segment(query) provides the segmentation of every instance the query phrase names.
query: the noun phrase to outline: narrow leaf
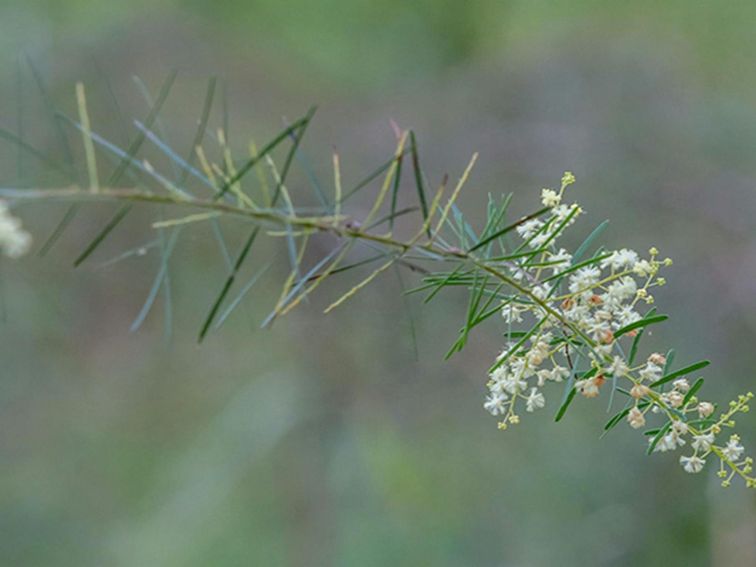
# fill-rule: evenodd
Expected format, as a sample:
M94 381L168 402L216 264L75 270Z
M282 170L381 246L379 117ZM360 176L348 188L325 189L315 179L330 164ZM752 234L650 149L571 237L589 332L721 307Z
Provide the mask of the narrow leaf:
M564 416L569 406L573 400L577 392L576 388L574 386L569 392L566 399L562 404L559 409L555 417L555 422L559 422Z
M673 372L665 375L661 378L650 385L653 388L662 385L679 377L684 376L708 366L711 362L708 360L703 360Z
M650 325L659 323L668 320L668 315L654 315L652 316L648 316L635 322L620 328L614 334L614 339L618 338L627 333L640 328L644 328Z
M214 319L224 300L233 285L235 278L250 250L259 232L259 227L252 228L252 230L241 250L231 272L227 278L221 290L211 308L199 333L198 341L202 342L212 324Z

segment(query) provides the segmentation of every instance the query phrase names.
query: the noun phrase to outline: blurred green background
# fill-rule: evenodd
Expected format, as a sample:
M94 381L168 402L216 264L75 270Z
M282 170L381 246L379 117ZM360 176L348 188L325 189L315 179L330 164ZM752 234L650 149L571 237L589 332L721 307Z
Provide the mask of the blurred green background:
M445 364L442 359L464 313L464 297L452 294L427 307L410 298L418 339L418 358L395 273L368 288L352 305L325 317L319 311L341 291L325 285L318 297L267 331L257 330L285 273L285 263L254 289L244 307L200 347L195 334L224 277L225 267L208 231L198 230L177 250L171 266L174 335L165 340L163 296L139 333L128 332L160 264L152 253L98 269L100 263L146 241L148 214L133 215L85 266L73 271L71 261L111 212L109 207L89 207L47 257L0 264L4 318L0 337L0 565L257 565L756 566L756 497L739 486L723 492L712 473L690 476L669 456L645 457L641 439L625 427L598 441L606 417L604 404L577 404L562 424L553 424L554 403L512 431L501 433L482 409L486 366L502 342L493 328L475 335L464 352ZM50 113L26 60L31 58L56 108L75 116L74 82L86 82L95 130L121 144L135 132L128 119L148 112L132 76L139 75L154 95L172 68L179 76L161 117L166 135L185 155L201 109L208 76L221 78L232 146L242 153L251 137L261 143L316 102L320 107L302 150L325 180L334 146L352 183L386 158L394 142L390 120L416 130L430 180L459 175L474 150L482 155L461 205L477 221L488 193L515 192L518 212L535 205L539 187L555 184L565 169L577 173L574 195L588 212L572 237L578 241L604 218L611 218L607 246L658 247L676 260L658 302L673 321L654 332L653 344L677 347L679 360L712 359L708 389L722 401L754 386L756 322L756 66L753 61L756 2L456 1L181 1L5 0L0 6L0 124L58 158L61 151ZM33 159L6 142L0 148L0 186L36 186L51 181ZM24 206L18 210L40 243L65 210L61 205ZM744 443L756 444L756 420L740 418ZM212 131L224 124L220 99L209 123ZM300 170L293 172L292 185L307 183ZM240 235L228 232L234 250Z

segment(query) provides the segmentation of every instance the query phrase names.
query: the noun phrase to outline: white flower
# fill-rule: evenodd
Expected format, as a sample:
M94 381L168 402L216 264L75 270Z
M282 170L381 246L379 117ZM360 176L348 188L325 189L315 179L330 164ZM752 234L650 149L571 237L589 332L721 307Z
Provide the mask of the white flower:
M625 276L614 282L609 285L604 300L612 305L616 305L618 307L622 302L635 296L637 289L637 284L633 278Z
M641 319L640 314L633 310L632 306L624 306L617 311L616 315L618 324L621 326L626 326L635 322Z
M705 460L695 455L690 457L680 456L680 463L683 467L686 472L691 473L697 473L701 471L705 463Z
M655 271L652 264L646 260L640 260L633 265L633 270L638 276L642 277L646 277L650 275Z
M484 404L484 408L493 415L496 416L504 413L505 409L505 403L508 398L505 394L501 393L501 394L492 393L488 395Z
M713 433L696 435L695 435L691 444L694 449L698 451L707 452L711 449L711 445L714 441L715 437Z
M576 218L580 214L581 210L579 206L576 204L569 205L561 204L552 209L552 214L555 219L557 224L561 224L569 215L573 213L573 210L577 210L577 214L575 214L571 220L571 221L564 226L568 226L575 222Z
M515 266L512 266L511 269L512 276L515 280L520 281L524 279L527 275L527 272L523 269L519 267Z
M627 249L620 249L622 250L615 251L608 257L601 262L602 267L610 266L613 270L620 270L623 268L632 268L638 261L638 255L635 251Z
M551 291L550 287L546 283L541 285L537 285L532 288L532 292L534 296L541 300L545 300Z
M526 411L532 412L545 406L545 399L543 395L539 392L534 386L526 399Z
M592 335L594 339L600 342L604 342L601 339L610 328L609 324L604 321L598 320L594 318L590 318L585 321L588 332Z
M527 359L530 366L535 367L540 366L549 355L549 344L542 340L532 346L527 355Z
M674 450L676 448L676 444L673 439L668 433L658 441L654 449L654 452L666 452L670 450ZM649 439L649 445L653 440L654 439Z
M675 421L672 425L672 429L677 433L680 435L686 434L688 431L688 426L685 422L681 421Z
M522 379L526 379L535 374L535 370L529 366L524 358L516 358L510 362L512 373Z
M538 387L544 386L547 381L551 379L552 371L548 369L542 369L537 372L536 375L538 379Z
M599 310L595 311L594 316L597 320L610 321L613 317L613 316L610 311L605 310L601 309L603 310ZM598 296L594 296L592 297L596 297Z
M490 376L490 381L488 386L490 391L495 394L503 394L507 388L511 380L511 376L508 368L504 365L495 369Z
M607 371L614 376L621 376L627 373L629 369L623 357L615 355L611 364Z
M501 388L510 394L515 394L522 391L527 387L527 383L514 375L510 375L501 381Z
M599 394L599 390L600 386L603 382L603 378L599 379L593 376L593 378L581 380L576 383L575 386L578 392L580 392L584 397L589 398L596 398Z
M698 410L699 415L702 419L707 417L711 415L714 411L714 405L709 402L700 402L697 407L697 412Z
M565 367L557 365L552 370L552 374L551 379L558 383L563 381L561 380L568 378L571 372Z
M647 386L640 384L636 384L631 388L630 393L631 397L637 400L640 399L649 394L650 390ZM656 409L656 406L653 407Z
M685 397L682 394L676 391L672 391L666 394L666 400L673 408L677 408L681 406ZM664 394L661 398L665 398Z
M646 366L641 370L639 372L639 377L643 380L647 380L654 381L660 378L663 369L656 365L651 362L647 362Z
M524 239L528 239L535 235L538 230L543 226L543 222L538 219L531 219L517 226L516 229L517 233Z
M599 280L601 273L600 269L595 266L588 266L578 270L570 276L570 283L569 288L570 292L575 293L588 289L594 286Z
M524 310L517 305L513 303L508 303L502 307L501 312L502 316L507 323L522 322L522 318L521 314Z
M656 452L665 452L676 449L679 446L685 445L685 441L676 431L672 430L659 440L654 450Z
M585 319L589 312L589 307L581 303L573 302L571 306L563 312L565 317L569 320L575 322L579 322Z
M653 353L648 357L648 361L658 366L664 366L667 361L666 356L660 353Z
M541 200L544 206L552 208L560 204L561 200L561 196L555 191L547 188L543 188L541 192Z
M722 453L727 459L731 461L735 461L740 458L744 451L744 447L739 444L739 437L736 435L732 435L724 449L722 449Z
M572 255L562 248L559 252L550 254L549 258L549 262L553 263L552 268L554 275L560 272L568 266L572 260Z
M679 378L673 382L673 387L683 393L687 393L690 389L690 385L687 379L683 378Z
M627 420L631 427L637 429L644 426L646 422L643 413L637 407L633 407L630 411L627 416Z
M6 203L0 200L0 247L5 255L11 258L18 258L27 253L31 246L32 240L31 235L22 229L21 221L17 218L11 215Z

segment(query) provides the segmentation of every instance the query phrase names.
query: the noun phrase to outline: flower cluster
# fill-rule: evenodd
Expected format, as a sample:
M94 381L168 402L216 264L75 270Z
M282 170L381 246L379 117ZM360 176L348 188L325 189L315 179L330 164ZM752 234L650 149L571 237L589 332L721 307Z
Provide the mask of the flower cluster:
M744 450L736 434L718 442L719 434L734 425L733 415L747 411L751 394L740 396L719 418L714 418L715 405L695 397L704 380L699 379L692 385L681 371L670 371L671 361L662 353L653 353L641 362L636 362L639 341L645 327L666 318L655 315L653 289L666 283L659 271L673 263L669 258L660 259L657 248L651 248L646 258L630 249L601 250L591 258L583 259L557 246L557 240L582 211L578 204L564 204L565 189L575 181L573 174L565 173L560 190L542 189L542 202L547 211L543 216L522 221L515 229L522 240L510 255L497 260L497 268L515 290L514 294L502 297L501 314L507 326L505 347L490 370L484 409L498 417L501 430L520 422L520 411L533 412L546 406L544 387L551 382L567 382L560 414L578 393L586 398L597 398L605 388L625 396L625 406L607 425L612 428L624 419L634 429L643 428L651 413L663 420L662 426L648 430L650 451L665 452L690 446L692 453L679 457L685 472L698 473L712 454L720 460L720 474L726 487L734 475L740 475L750 487L756 484L751 475L752 459L743 456ZM686 369L692 372L708 363L700 363Z
M16 217L11 214L5 202L0 201L0 247L5 255L12 258L17 258L26 254L31 246L31 235L22 228L21 221Z

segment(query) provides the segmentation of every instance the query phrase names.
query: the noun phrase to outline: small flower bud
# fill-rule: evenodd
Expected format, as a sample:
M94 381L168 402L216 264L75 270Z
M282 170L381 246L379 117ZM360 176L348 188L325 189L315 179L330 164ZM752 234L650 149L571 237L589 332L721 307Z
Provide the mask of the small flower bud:
M645 425L645 418L643 414L637 407L633 407L628 414L627 419L630 426L635 429L639 429Z
M644 397L648 394L650 390L647 386L640 384L635 384L630 391L631 396L636 400L640 399Z
M679 391L683 393L687 393L690 389L690 385L687 379L683 378L679 378L673 382L673 387Z
M666 363L666 358L664 354L658 353L653 353L648 357L648 361L658 366L664 366Z
M601 342L604 344L610 344L613 342L614 338L614 333L610 330L606 330L601 333L600 338Z
M668 393L668 397L669 403L673 408L677 408L681 406L684 398L684 396L677 391L673 391Z
M709 402L700 402L697 407L698 415L699 413L700 418L705 418L711 415L714 411L714 405Z
M563 189L572 184L575 183L576 179L573 173L569 171L566 171L563 175L562 179L561 180L561 184Z

